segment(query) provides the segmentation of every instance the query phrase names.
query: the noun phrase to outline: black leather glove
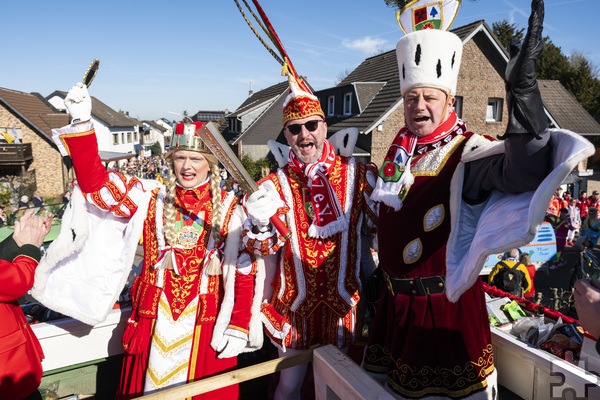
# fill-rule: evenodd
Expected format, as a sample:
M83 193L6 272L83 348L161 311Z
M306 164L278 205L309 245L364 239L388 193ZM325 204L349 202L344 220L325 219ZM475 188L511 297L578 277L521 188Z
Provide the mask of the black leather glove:
M507 103L509 118L505 134L500 139L516 134L531 134L540 139L540 135L549 125L549 120L546 115L544 109L536 78L536 62L543 47L542 36L544 9L543 0L533 0L531 6L532 10L529 19L527 32L521 47L516 44L510 44L510 57L505 74Z

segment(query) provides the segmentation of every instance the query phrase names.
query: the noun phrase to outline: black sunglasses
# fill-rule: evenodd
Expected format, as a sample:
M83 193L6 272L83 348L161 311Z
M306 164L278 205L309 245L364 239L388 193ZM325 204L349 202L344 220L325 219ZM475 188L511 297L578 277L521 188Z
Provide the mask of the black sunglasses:
M321 120L311 120L301 124L290 124L286 126L289 132L293 135L297 135L301 132L302 128L304 125L309 132L313 132L317 129L320 122L324 122Z

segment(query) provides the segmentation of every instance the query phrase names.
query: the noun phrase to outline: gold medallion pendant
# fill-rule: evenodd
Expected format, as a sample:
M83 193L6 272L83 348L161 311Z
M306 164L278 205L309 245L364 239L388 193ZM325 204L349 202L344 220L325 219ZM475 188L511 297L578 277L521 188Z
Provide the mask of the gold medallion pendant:
M200 235L199 231L192 226L183 226L177 233L177 243L187 250L193 249L196 245Z

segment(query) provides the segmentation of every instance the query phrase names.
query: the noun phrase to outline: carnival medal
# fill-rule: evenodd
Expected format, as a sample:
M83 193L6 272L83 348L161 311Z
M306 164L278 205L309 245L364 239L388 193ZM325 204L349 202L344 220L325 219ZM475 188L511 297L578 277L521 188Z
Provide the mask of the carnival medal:
M204 211L197 213L186 215L180 214L183 218L183 225L177 231L177 244L186 250L190 250L196 247L198 240L203 229Z

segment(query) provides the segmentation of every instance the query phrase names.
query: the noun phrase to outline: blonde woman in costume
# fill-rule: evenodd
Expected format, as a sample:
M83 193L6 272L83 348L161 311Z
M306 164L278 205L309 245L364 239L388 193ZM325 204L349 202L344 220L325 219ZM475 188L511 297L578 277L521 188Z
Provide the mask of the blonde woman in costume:
M91 122L91 100L85 85L79 83L70 90L64 101L73 119L72 124L53 132L72 159L79 186L86 203L102 210L104 214L92 211L100 221L98 230L113 220L130 219L122 237L101 238L111 249L130 236L129 231L141 231L144 249L142 269L131 286L132 311L123 335L124 358L117 398L129 399L236 368L236 357L240 352L257 350L262 344L261 323L251 315L259 310L262 288L259 261L243 251L241 228L245 215L235 196L220 190L220 174L216 158L204 145L196 133L201 124L187 123L175 134L167 157L171 170L170 181L165 185L128 176L116 171L107 172L101 164L94 128ZM236 399L239 394L237 384L193 398L198 399ZM92 324L96 322L70 304L60 304L66 313ZM103 285L88 289L85 297L93 298ZM61 252L57 247L53 252L56 259ZM50 284L45 286L46 293L51 291ZM132 252L126 246L122 252ZM50 283L57 279L47 278Z

